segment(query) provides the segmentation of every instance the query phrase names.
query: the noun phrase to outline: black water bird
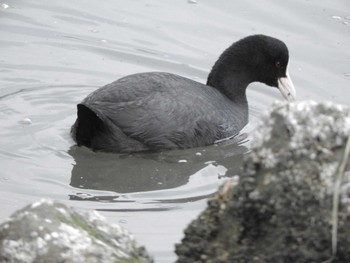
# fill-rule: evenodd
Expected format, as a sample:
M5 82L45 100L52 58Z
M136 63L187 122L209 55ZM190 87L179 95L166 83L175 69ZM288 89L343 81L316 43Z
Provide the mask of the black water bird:
M72 127L71 132L73 138L79 146L86 146L96 151L117 152L127 152L152 151L165 149L188 148L213 144L214 142L237 134L248 123L248 105L246 95L246 89L249 84L257 81L279 89L286 100L295 100L295 89L287 71L289 58L288 48L283 42L275 38L263 35L252 35L237 41L224 51L214 65L208 77L206 85L171 73L155 72L134 74L122 78L98 89L86 97L77 107L77 119Z

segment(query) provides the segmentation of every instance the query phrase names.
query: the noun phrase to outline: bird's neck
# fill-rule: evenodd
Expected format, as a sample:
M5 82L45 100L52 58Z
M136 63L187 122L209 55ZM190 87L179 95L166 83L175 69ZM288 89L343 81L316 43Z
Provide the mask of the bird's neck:
M247 105L246 90L247 86L252 82L244 69L236 69L233 67L227 68L227 66L219 65L215 64L213 68L208 77L207 85L213 87L217 89L235 103L240 104Z
M219 58L214 65L211 71L208 76L207 85L211 86L217 89L224 94L231 100L236 104L242 104L247 106L246 89L248 85L252 82L257 81L257 79L254 72L256 71L252 66L247 59L248 58L254 57L254 55L250 49L245 48L240 41L235 43L223 52Z

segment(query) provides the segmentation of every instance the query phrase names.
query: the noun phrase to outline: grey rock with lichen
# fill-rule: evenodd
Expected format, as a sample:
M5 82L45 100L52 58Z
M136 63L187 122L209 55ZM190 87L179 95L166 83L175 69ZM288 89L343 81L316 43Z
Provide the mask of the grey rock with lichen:
M340 163L344 158L344 148L350 132L350 111L348 107L330 103L297 102L289 104L277 104L269 113L264 115L260 125L253 136L252 151L246 156L239 181L235 186L232 182L227 182L213 199L208 201L208 208L186 228L184 240L176 248L179 263L208 262L255 262L259 263L268 262L302 263L323 262L331 258L332 252L332 214L335 177ZM345 160L348 164L340 188L337 241L338 245L336 256L332 262L350 262L350 160Z
M14 213L7 221L0 225L0 262L25 263L35 262L36 263L53 263L58 262L73 263L102 263L100 262L144 263L153 262L143 247L137 244L129 232L120 226L106 223L103 217L96 212L91 212L84 215L79 214L75 210L60 203L49 200L42 200L26 207Z

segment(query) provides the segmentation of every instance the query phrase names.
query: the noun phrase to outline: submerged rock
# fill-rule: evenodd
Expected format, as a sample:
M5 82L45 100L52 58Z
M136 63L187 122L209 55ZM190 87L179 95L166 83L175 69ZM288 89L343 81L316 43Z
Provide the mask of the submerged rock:
M54 263L58 262L73 263L99 263L103 262L144 263L153 262L143 247L137 244L129 232L120 226L106 223L103 217L96 212L91 212L84 215L77 213L74 209L50 200L44 200L32 204L16 212L5 222L0 227L0 262L24 263Z
M332 257L332 239L331 232L333 223L338 223L337 252L333 262L350 262L350 172L346 172L341 183L339 203L338 222L332 222L334 184L339 164L344 158L344 148L350 132L350 111L348 107L328 103L296 102L289 104L279 104L268 114L262 118L262 124L257 128L253 138L252 152L246 156L242 172L238 184L226 183L215 197L208 202L208 207L185 231L185 237L176 248L179 263L208 262L276 262L295 263L324 262Z

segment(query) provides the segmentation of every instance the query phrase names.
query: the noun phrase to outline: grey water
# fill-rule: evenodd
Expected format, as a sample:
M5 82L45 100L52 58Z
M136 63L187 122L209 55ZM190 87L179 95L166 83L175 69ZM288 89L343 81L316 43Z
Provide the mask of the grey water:
M274 0L250 1L204 0L191 1L183 0L124 0L112 1L74 0L68 1L0 0L0 222L16 210L31 202L45 197L55 199L75 207L81 211L98 210L112 223L117 223L129 229L139 242L145 245L158 262L171 262L175 261L174 244L181 241L183 229L206 207L206 201L228 177L238 176L243 156L249 152L251 134L259 123L259 117L273 102L282 98L277 90L255 82L248 89L248 98L250 109L250 121L238 138L225 143L196 149L170 151L148 154L116 154L94 153L84 148L77 148L69 135L69 130L76 117L76 105L88 94L99 87L123 76L137 72L154 71L165 71L185 76L204 83L211 67L223 50L236 40L252 34L267 34L283 40L289 48L290 56L289 71L297 91L297 99L302 100L331 101L341 104L350 105L350 2L346 0L292 0L282 1Z

